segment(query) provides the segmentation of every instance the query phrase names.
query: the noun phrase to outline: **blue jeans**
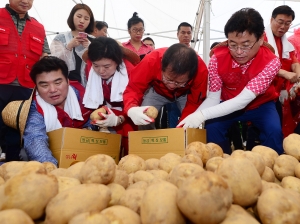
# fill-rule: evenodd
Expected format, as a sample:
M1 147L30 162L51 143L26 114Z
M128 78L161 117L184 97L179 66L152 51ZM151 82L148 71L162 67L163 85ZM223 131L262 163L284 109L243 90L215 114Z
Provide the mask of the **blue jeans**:
M266 103L255 109L244 111L237 111L222 117L217 118L206 121L205 127L207 131L207 142L212 142L220 145L225 153L231 154L230 144L226 135L228 129L234 122L239 121L251 121L253 125L259 129L260 133L259 137L262 145L269 147L275 150L279 155L283 153L283 136L281 128L280 119L275 106L275 102L271 101Z
M169 124L169 128L175 128L177 126L179 119L181 115L181 113L176 103L177 102L172 102L174 103L170 103L166 104L166 107L168 116Z

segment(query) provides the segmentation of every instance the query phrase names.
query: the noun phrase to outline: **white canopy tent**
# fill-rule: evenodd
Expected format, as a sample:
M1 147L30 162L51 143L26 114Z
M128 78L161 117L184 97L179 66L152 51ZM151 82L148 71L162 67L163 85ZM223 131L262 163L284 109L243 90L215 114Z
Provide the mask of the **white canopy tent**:
M296 14L295 19L288 35L292 34L294 28L300 27L300 14L296 15L300 12L300 0L279 1L269 0L254 0L250 1L232 0L144 0L35 0L29 14L44 24L47 32L47 37L49 44L57 33L69 30L67 23L67 18L74 4L82 2L90 6L95 16L96 20L105 20L109 26L108 32L110 37L123 41L129 40L129 36L127 30L127 22L134 12L138 12L139 16L144 20L146 29L144 37L149 36L154 39L157 48L168 46L178 42L176 34L178 25L182 22L187 22L194 26L194 36L195 42L191 44L207 62L209 47L213 42L226 40L223 32L224 26L231 15L236 11L245 7L252 7L259 11L264 19L265 25L269 24L271 14L274 8L280 5L286 4L293 8ZM8 0L0 0L0 6L3 7L10 1ZM199 6L203 6L202 10Z

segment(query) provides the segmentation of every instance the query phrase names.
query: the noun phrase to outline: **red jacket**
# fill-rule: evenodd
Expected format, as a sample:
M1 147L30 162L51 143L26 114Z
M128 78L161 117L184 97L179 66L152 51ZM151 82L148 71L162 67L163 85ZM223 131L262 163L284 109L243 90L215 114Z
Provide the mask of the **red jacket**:
M29 75L31 68L35 62L39 60L42 54L45 36L45 32L44 27L33 18L32 17L27 21L21 36L19 36L18 31L9 13L5 8L1 8L0 11L0 68L0 84L8 84L13 82L17 77L20 84L25 87L29 88L33 88L34 84Z
M129 81L128 85L123 95L124 103L124 110L126 114L131 107L140 106L142 102L144 94L149 87L149 86L153 86L154 90L159 94L171 100L172 100L176 97L178 97L188 93L187 98L187 102L185 107L182 112L181 120L187 116L195 111L201 104L206 97L208 76L208 71L206 66L202 59L198 56L198 69L196 74L194 78L188 82L185 87L178 88L172 91L167 89L165 85L162 80L162 67L161 63L163 55L167 48L162 48L156 50L145 56L145 57L132 71Z
M70 118L68 114L62 109L55 106L56 111L57 109L58 119L63 127L80 128L82 128L87 123L90 118L90 114L91 114L93 110L88 109L83 106L82 102L85 90L83 86L77 81L70 81L70 85L74 87L75 89L79 91L79 103L82 114L82 116L84 120L82 121L78 120L74 120ZM37 111L44 116L42 108L40 107L35 98L35 93L34 95L34 99L36 102L37 107Z
M257 54L253 60L249 67L243 75L240 67L236 68L232 68L232 66L227 66L232 64L232 58L229 50L227 46L222 46L214 49L214 53L217 58L218 62L218 72L223 82L223 88L222 86L221 96L222 100L228 100L235 97L242 91L249 81L259 74L269 62L273 60L276 56L265 46L261 46ZM247 110L256 108L262 104L278 98L278 94L275 92L275 88L272 83L265 92L257 97L244 109L248 109Z

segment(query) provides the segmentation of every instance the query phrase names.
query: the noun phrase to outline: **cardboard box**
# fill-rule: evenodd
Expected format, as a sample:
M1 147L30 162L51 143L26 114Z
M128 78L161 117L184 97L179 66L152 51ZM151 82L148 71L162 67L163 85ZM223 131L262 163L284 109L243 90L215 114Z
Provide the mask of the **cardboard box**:
M129 132L129 154L134 154L138 155L144 159L154 158L158 158L158 159L166 154L171 152L179 155L184 157L184 151L186 146L190 143L194 141L198 141L206 143L206 129L199 129L189 128L185 130L182 128L171 128L169 129L164 129L141 131L137 131Z
M117 165L119 161L120 148L121 142L121 135L117 134L113 134L81 129L69 128L60 128L60 129L53 131L47 133L49 138L49 142L50 148L54 157L58 160L58 166L61 168L68 168L75 161L85 161L89 157L96 154L106 154L110 156L115 160Z

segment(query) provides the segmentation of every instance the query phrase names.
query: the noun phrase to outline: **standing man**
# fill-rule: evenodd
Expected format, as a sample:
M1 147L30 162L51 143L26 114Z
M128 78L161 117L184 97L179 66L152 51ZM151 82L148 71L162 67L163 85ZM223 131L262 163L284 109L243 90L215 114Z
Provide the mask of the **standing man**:
M144 44L153 48L154 51L155 47L155 44L153 39L149 37L147 37L142 40Z
M177 31L177 37L179 41L179 43L187 45L189 47L190 47L190 43L192 38L192 26L190 24L186 22L183 22L179 24Z
M283 136L281 131L280 120L275 107L275 101L278 97L272 82L281 67L280 61L266 45L263 40L264 26L262 17L257 11L251 8L243 8L232 15L225 25L224 32L228 40L213 49L213 54L209 63L209 91L206 99L194 113L186 117L178 126L197 128L205 121L207 121L205 126L207 131L207 142L213 142L221 146L225 153L231 153L230 145L226 135L228 129L235 121L251 121L260 131L260 136L261 144L276 150L279 154L283 154Z
M289 29L295 17L295 13L288 5L283 5L278 7L273 10L272 15L270 22L270 25L266 27L264 39L275 49L275 53L279 58L282 65L274 81L276 86L276 90L280 95L279 99L276 104L277 110L281 118L282 124L282 128L284 136L285 137L292 133L296 126L290 113L288 113L283 116L283 112L291 110L290 106L289 91L294 84L293 83L300 81L300 66L298 61L295 55L295 50L293 45L289 42L287 38L286 33Z
M5 8L0 8L0 29L1 33L0 42L0 62L1 66L0 75L0 112L10 101L21 100L26 100L30 97L34 84L29 75L32 65L42 57L50 53L49 47L46 38L44 27L35 19L29 16L28 11L32 8L33 0L9 0L9 4L6 5ZM1 148L6 151L6 161L19 160L20 144L21 141L19 132L5 125L1 116L0 121L0 132Z

